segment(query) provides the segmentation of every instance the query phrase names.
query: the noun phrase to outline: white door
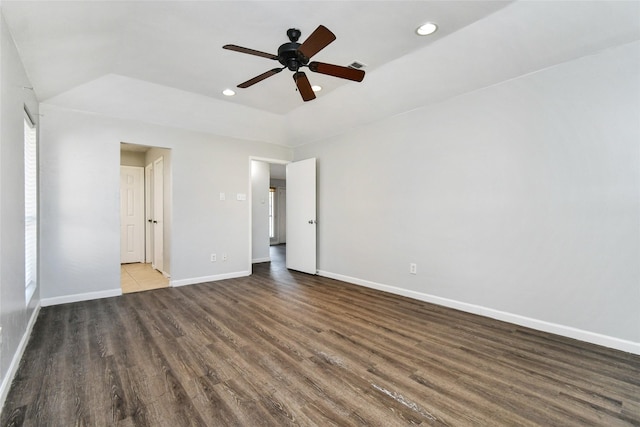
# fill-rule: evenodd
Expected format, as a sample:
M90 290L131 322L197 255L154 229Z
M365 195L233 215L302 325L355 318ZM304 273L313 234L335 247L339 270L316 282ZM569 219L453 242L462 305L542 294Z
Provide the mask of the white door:
M131 263L144 262L144 192L143 167L121 166L120 177L120 192L121 246L121 263Z
M316 158L304 160L287 164L286 171L287 193L286 216L286 237L287 241L286 264L287 268L311 274L317 274L316 265Z
M152 217L153 231L153 258L152 267L163 273L163 268L164 248L163 244L164 240L164 227L163 215L164 201L164 175L163 158L161 157L154 161L153 168L153 188L152 195L153 213Z
M151 201L152 202L153 165L149 164L144 168L145 178L145 263L152 263L153 257L153 248L152 244L153 240L153 221L152 214L153 210Z

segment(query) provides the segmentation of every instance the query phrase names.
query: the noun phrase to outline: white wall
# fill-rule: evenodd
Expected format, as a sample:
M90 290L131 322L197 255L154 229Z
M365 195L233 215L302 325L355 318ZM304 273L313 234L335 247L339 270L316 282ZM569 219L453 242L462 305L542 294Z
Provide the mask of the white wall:
M143 152L121 151L120 156L120 164L124 166L142 167L146 166L145 161L145 153Z
M271 144L238 140L189 131L76 112L42 103L42 135L41 148L43 189L41 194L43 214L42 233L42 252L48 256L42 263L42 304L119 294L119 182L120 142L171 148L172 191L171 252L171 284L180 285L246 274L251 271L249 261L249 202L236 200L236 193L249 194L249 156L256 156L288 160L292 157L289 149ZM210 253L228 253L228 261L210 262ZM225 201L218 200L220 191L228 194Z
M286 188L286 180L282 179L270 179L270 186L273 187L277 187Z
M270 260L269 218L269 182L270 172L268 163L260 161L251 160L251 174L252 190L251 194L252 200L252 263L265 262Z
M2 342L0 346L0 374L2 381L0 388L0 406L4 401L12 378L17 366L39 306L40 291L37 287L28 307L25 298L25 251L24 228L24 106L26 105L36 122L38 121L38 105L33 91L25 88L31 86L11 36L8 31L4 19L0 13L0 325L2 329Z
M640 107L639 56L640 44L636 42L434 104L295 150L295 160L317 157L319 180L319 269L326 275L392 291L640 353L640 199L639 176ZM417 275L409 275L409 263L417 263Z

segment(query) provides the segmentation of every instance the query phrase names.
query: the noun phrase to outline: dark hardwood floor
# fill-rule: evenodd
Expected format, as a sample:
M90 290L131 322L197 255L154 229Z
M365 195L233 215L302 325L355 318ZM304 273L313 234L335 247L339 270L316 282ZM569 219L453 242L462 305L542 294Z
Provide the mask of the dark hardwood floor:
M640 357L328 279L291 272L276 262L255 265L252 277L130 294L119 297L42 308L2 413L1 425L50 426L173 426L400 425L519 425L599 425L603 426L640 425Z

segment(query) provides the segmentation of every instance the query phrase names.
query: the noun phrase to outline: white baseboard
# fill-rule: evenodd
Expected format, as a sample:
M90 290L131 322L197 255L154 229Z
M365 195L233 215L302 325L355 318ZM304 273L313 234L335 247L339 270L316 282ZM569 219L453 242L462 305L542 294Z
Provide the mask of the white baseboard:
M122 295L122 291L120 287L116 289L114 289L103 291L93 292L78 294L69 295L57 297L49 298L42 298L40 304L44 307L82 301L99 299L113 297Z
M170 287L176 287L197 284L202 283L222 280L243 277L249 276L252 273L248 271L242 271L238 272L235 272L216 275L184 279L170 281Z
M266 258L262 258L252 259L252 264L258 263L269 262L271 261L270 257L264 257Z
M14 378L25 350L38 316L42 304L38 303L33 311L23 335L14 354L8 369L0 386L0 408L3 407L11 386L11 384Z
M498 310L418 292L343 275L319 270L318 275L338 280L419 300L454 309L495 319L541 331L550 333L631 353L640 355L640 343L634 342L554 323L548 322Z

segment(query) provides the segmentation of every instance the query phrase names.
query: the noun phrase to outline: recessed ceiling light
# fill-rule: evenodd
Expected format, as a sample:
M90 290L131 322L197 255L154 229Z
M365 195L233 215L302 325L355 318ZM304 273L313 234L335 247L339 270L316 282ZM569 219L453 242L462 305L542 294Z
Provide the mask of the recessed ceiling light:
M314 92L318 92L322 90L322 87L318 85L314 85L313 84L312 89Z
M223 95L228 96L234 96L236 92L230 89L226 89L222 91Z
M436 24L434 23L429 22L422 25L416 29L416 33L421 36L429 35L435 32L438 28Z

